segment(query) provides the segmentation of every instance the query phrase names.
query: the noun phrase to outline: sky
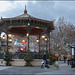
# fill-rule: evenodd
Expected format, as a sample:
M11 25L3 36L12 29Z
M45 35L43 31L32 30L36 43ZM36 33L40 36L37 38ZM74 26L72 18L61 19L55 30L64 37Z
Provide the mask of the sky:
M13 1L9 0L7 1L0 1L0 17L7 18L11 18L15 17L24 13L25 6L26 4L28 14L29 14L34 17L38 18L52 21L56 20L61 17L64 17L67 21L71 21L69 22L75 25L75 1L49 1L51 0L47 1L42 0L44 1L35 1L37 0L32 1L24 0L26 1L22 0L24 1L20 0L22 1L11 0Z

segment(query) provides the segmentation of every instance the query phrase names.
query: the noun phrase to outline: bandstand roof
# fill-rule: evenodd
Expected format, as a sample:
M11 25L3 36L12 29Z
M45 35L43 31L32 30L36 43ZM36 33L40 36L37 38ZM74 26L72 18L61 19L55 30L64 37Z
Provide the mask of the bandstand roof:
M47 21L47 20L38 19L38 18L33 17L27 13L26 7L25 7L24 14L20 15L13 18L2 18L0 19L0 27L2 27L3 30L5 25L5 27L8 26L8 30L9 30L9 32L13 33L13 34L22 34L22 35L25 35L27 33L27 29L28 29L28 23L30 23L29 28L30 28L30 33L31 35L39 35L39 34L45 33L47 31L50 32L50 30L52 31L53 30L56 28L54 27L53 21ZM5 29L6 29L6 28Z

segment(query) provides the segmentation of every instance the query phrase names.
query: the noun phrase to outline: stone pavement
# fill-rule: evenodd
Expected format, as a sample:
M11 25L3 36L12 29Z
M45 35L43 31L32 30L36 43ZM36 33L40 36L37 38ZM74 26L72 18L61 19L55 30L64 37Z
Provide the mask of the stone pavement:
M75 75L75 68L73 69L69 66L67 64L61 63L63 64L59 64L59 69L57 70L55 70L53 66L49 66L51 67L48 69L42 69L39 67L20 67L8 66L10 67L4 66L0 66L0 75Z
M75 74L75 70L74 72L75 69L71 69L70 66L64 67L66 66L62 67L61 67L57 70L54 69L53 66L48 69L42 69L39 67L10 67L0 66L0 75L9 75L7 74L12 75L59 75L57 74L62 75L68 74L69 75ZM2 71L1 69L2 67Z
M9 66L5 67L7 66L0 66L0 70L4 70L10 68L12 68L12 66L8 67Z
M0 67L1 69L3 67L4 69L1 70L0 68L0 75L9 75L7 74L12 75L17 75L15 74L22 75L33 75L37 73L48 72L53 70L53 67L51 67L48 69L42 69L39 67L8 67L10 68L6 67L6 69L5 66L1 66Z
M75 68L71 68L70 66L65 66L67 67L61 67L57 70L55 70L47 72L40 73L34 74L37 75L75 75Z

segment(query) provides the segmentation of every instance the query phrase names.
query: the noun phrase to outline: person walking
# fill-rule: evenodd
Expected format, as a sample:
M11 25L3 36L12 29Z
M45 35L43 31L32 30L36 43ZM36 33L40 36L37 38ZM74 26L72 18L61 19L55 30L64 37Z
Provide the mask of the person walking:
M64 63L66 63L66 57L64 55Z
M71 59L68 58L67 63L69 65L71 65Z
M45 51L44 53L43 56L43 68L45 68L47 56Z

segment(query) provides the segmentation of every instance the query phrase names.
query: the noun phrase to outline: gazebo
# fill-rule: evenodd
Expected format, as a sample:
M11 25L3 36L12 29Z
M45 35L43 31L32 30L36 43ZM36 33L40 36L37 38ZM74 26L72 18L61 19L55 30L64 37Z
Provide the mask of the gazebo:
M9 33L14 34L20 34L24 36L27 35L28 37L28 51L29 49L29 36L32 35L39 35L39 40L40 40L40 36L46 34L49 39L48 42L49 40L49 52L50 50L50 32L55 29L53 21L49 21L40 19L33 17L27 13L26 6L25 7L24 14L18 16L13 18L2 18L1 16L0 23L0 35L1 33L1 32L5 32L7 35L7 51L8 49L8 35ZM40 51L40 42L39 43L39 53Z

